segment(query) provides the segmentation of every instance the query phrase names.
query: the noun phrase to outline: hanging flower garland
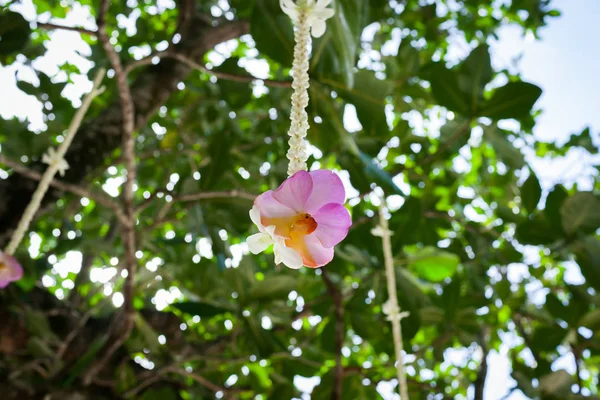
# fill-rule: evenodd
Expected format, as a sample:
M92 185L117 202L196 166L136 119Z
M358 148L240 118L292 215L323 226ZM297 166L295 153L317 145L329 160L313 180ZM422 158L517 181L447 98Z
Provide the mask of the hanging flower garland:
M344 207L345 199L345 191L342 181L334 172L327 170L307 171L308 148L305 138L309 127L306 109L308 105L310 32L315 37L323 36L326 28L326 20L334 15L334 10L327 7L333 0L300 0L296 3L292 0L280 0L281 9L291 18L295 25L295 37L294 60L291 72L293 76L293 89L291 113L291 125L289 131L288 172L289 178L276 190L266 192L258 196L250 213L251 220L258 228L260 232L247 238L247 243L251 252L256 255L273 245L276 265L282 263L291 269L298 269L304 266L315 268L323 266L330 262L334 255L334 247L344 239L352 222L348 210Z

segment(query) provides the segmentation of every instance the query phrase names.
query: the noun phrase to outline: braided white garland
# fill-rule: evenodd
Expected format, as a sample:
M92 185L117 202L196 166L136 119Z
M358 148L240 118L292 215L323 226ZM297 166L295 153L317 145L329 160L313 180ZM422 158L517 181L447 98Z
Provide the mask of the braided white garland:
M294 59L291 71L293 79L292 86L294 90L291 100L291 124L288 134L290 136L287 156L289 160L288 173L289 177L302 170L307 170L308 149L305 138L309 127L308 116L306 111L309 101L308 89L310 84L309 71L309 50L311 42L310 33L316 37L323 35L326 28L325 20L334 15L334 10L326 7L331 3L331 0L300 0L296 3L292 0L279 0L283 12L290 16L295 25L295 36Z

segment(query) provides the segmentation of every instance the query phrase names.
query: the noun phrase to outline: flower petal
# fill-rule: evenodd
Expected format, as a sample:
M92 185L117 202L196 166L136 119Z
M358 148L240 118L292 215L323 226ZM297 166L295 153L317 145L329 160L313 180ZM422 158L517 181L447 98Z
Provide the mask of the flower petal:
M311 214L315 213L327 204L332 203L344 204L345 200L345 191L344 186L340 178L333 172L329 170L318 170L310 172L313 185L312 192L305 205L305 211Z
M313 37L317 38L322 37L326 30L326 25L325 21L320 19L316 19L312 24L311 33Z
M310 255L312 259L312 263L305 263L308 267L315 268L323 266L327 264L332 260L334 255L334 251L333 247L328 248L324 246L320 240L313 234L312 234L305 237L306 248Z
M331 8L327 8L323 9L316 9L312 11L310 16L311 18L320 20L323 22L328 19L334 16L335 15L335 11Z
M289 268L294 269L299 269L303 266L303 262L302 258L299 253L292 249L288 247L281 241L275 244L274 249L276 263L282 263Z
M267 191L257 197L254 203L259 209L262 217L273 218L286 218L294 216L298 214L291 208L283 204L277 200L273 197L274 191Z
M291 0L280 0L280 6L283 12L289 16L292 20L296 20L298 18L298 14L297 5Z
M274 191L272 197L283 205L293 209L296 213L305 212L305 204L313 190L313 181L310 174L305 171L299 171L285 181L283 183L278 189Z
M3 268L0 269L0 288L5 288L11 282L17 281L21 279L23 275L23 270L21 266L17 260L12 256L4 253L0 250L0 264Z
M261 221L261 215L260 210L258 206L254 205L252 209L250 210L249 214L252 221L258 228L261 232L264 230L264 226Z
M316 7L316 8L321 9L325 8L333 1L331 0L317 0Z
M11 256L4 256L8 258L9 263L10 267L9 268L9 272L8 276L11 281L17 281L21 279L23 275L23 270L21 266L15 258Z
M341 204L330 203L322 207L317 213L313 214L313 217L317 224L317 229L309 236L315 236L319 239L323 246L329 248L335 246L345 238L352 223L350 215L347 209Z
M246 242L250 251L255 255L260 253L267 249L271 245L275 242L274 241L271 236L267 233L257 233L247 238Z

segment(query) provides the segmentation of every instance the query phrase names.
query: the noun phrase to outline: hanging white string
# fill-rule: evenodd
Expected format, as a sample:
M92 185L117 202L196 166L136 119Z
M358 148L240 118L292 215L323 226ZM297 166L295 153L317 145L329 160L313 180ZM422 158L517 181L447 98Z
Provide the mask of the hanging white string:
M51 147L47 153L43 155L42 161L48 164L48 167L44 173L32 198L18 224L5 251L6 254L13 255L21 242L29 226L41 204L42 200L50 185L55 175L59 170L62 176L68 167L64 157L67 151L72 142L75 135L93 99L103 91L99 88L105 73L105 69L101 69L95 77L92 90L84 98L81 106L76 113L68 128L67 133L63 141L56 151Z
M410 314L406 312L401 312L397 300L397 295L395 274L391 241L391 237L392 233L389 229L388 222L385 215L385 199L382 199L379 213L380 223L378 227L372 230L372 235L381 237L382 241L388 293L388 300L383 306L383 311L392 325L393 337L395 352L400 395L402 400L409 400L408 393L408 387L404 368L403 345L401 326L401 320Z

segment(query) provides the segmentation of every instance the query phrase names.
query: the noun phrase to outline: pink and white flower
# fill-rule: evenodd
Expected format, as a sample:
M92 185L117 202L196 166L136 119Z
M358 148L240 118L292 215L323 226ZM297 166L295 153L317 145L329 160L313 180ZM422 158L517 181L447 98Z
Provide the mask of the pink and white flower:
M250 213L251 218L261 232L248 238L247 243L251 252L256 255L274 244L275 262L284 264L290 268L299 269L304 265L313 268L325 265L333 259L334 247L344 239L352 222L348 210L344 207L345 193L343 184L336 174L328 170L319 170L311 172L299 171L289 178L276 190L266 192L258 196Z
M22 268L15 258L11 256L0 251L0 289L6 288L8 284L12 282L17 281L22 278L23 272Z

